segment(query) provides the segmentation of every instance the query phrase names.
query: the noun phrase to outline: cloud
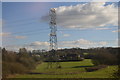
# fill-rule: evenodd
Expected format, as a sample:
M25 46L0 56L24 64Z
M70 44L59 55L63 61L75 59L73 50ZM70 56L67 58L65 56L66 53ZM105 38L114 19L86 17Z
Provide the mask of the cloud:
M58 42L58 49L69 48L74 48L72 47L77 48L75 47L85 48L98 47L102 47L107 45L109 43L105 41L99 41L99 42L82 39L78 39L80 40L70 41L64 41ZM21 46L19 45L6 46L8 47L5 47L9 50L11 50L18 51L20 47L21 48L24 47L28 49L29 50L39 50L37 49L41 50L44 49L49 50L49 42L46 42L36 41L31 43Z
M2 28L2 23L3 23L1 18L0 21L0 28Z
M25 36L15 36L16 39L24 39L28 37Z
M105 41L96 42L83 39L78 39L80 40L70 41L64 41L58 42L58 46L59 48L63 48L67 47L65 48L70 47L68 48L72 47L70 48L75 47L88 48L92 47L101 46L106 46L108 43ZM41 48L44 49L42 48L47 49L49 48L49 42L46 42L36 41L31 43L30 43L29 47L30 45L33 49L33 47L36 49L40 48L39 49Z
M110 28L96 28L96 30L110 30Z
M34 42L33 42L29 45L32 46L49 46L49 42L44 42L36 41Z
M69 34L63 34L63 37L69 37L71 35Z
M116 8L114 4L110 4L105 6L105 3L103 2L93 2L89 3L80 4L73 6L74 5L68 6L62 6L55 8L56 10L57 16L56 20L57 24L59 27L68 28L78 28L83 29L96 28L103 27L107 26L112 25L116 26L118 23L117 24L118 20L118 10L117 6ZM47 15L41 18L45 21L49 21L49 16Z
M17 39L24 39L28 37L24 36L16 36L11 34L13 33L7 32L2 32L1 34L0 32L0 37L5 37L5 38L9 37Z
M117 30L111 31L115 33L116 32L120 32L120 29Z
M3 32L5 33L0 33L0 36L4 37L12 35L10 34L12 33L7 33Z
M92 0L92 2L103 2L101 3L106 2L111 2L111 0Z
M106 41L94 42L96 41L91 41L83 39L78 39L80 40L72 41L64 41L59 43L59 46L62 47L77 47L86 48L97 47L106 46L108 43Z
M109 44L107 42L103 41L99 42L98 44L103 46Z
M0 18L0 28L2 28L4 26L5 22L6 21Z

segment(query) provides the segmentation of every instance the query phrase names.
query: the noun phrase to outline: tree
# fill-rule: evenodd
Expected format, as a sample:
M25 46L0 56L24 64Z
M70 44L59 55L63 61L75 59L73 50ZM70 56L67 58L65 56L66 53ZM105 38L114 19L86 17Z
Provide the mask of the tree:
M104 50L100 50L98 54L97 52L96 56L95 54L92 60L95 65L103 64L106 65L116 65L117 63L117 57L114 55L109 53L108 51Z

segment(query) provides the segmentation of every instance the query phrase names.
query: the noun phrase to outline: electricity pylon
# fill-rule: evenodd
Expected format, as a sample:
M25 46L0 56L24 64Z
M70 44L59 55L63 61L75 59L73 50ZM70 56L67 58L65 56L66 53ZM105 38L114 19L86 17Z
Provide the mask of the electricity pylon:
M49 13L50 19L50 25L49 23L51 31L50 32L50 46L49 57L48 68L52 68L54 64L57 69L60 65L59 61L58 63L59 57L56 53L57 49L57 32L56 34L57 30L56 19L56 12L54 8L51 8Z

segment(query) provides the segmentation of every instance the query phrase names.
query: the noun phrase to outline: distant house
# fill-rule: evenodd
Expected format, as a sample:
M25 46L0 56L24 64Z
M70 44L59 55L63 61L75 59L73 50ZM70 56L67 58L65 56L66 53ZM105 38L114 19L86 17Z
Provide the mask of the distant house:
M66 54L68 55L63 55L59 56L59 60L64 61L76 61L83 60L83 59L80 54Z
M83 57L79 54L75 54L69 53L71 54L61 54L55 55L58 57L56 57L52 60L49 59L50 56L51 58L51 56L47 54L48 55L43 55L45 56L43 57L47 59L44 61L49 62L54 61L52 62L57 61L61 62L72 61L80 61L84 59L85 58L81 58ZM53 55L53 57L54 57L54 56Z
M38 54L33 54L32 56L40 57L40 55Z

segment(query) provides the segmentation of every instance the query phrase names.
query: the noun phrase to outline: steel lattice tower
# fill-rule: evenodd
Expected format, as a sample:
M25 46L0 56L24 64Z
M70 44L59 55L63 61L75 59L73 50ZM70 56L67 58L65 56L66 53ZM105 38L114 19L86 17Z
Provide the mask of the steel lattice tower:
M50 50L57 50L57 37L56 30L57 32L56 19L56 12L54 8L50 9L50 14L49 12L50 18L50 30L51 28L50 37Z
M59 57L58 59L59 56L56 54L57 46L57 32L56 34L57 30L56 19L56 12L54 8L51 8L49 13L50 19L50 25L49 23L51 31L50 32L50 46L49 59L50 62L48 62L48 68L52 68L55 63L55 67L61 66L60 65L58 61Z

